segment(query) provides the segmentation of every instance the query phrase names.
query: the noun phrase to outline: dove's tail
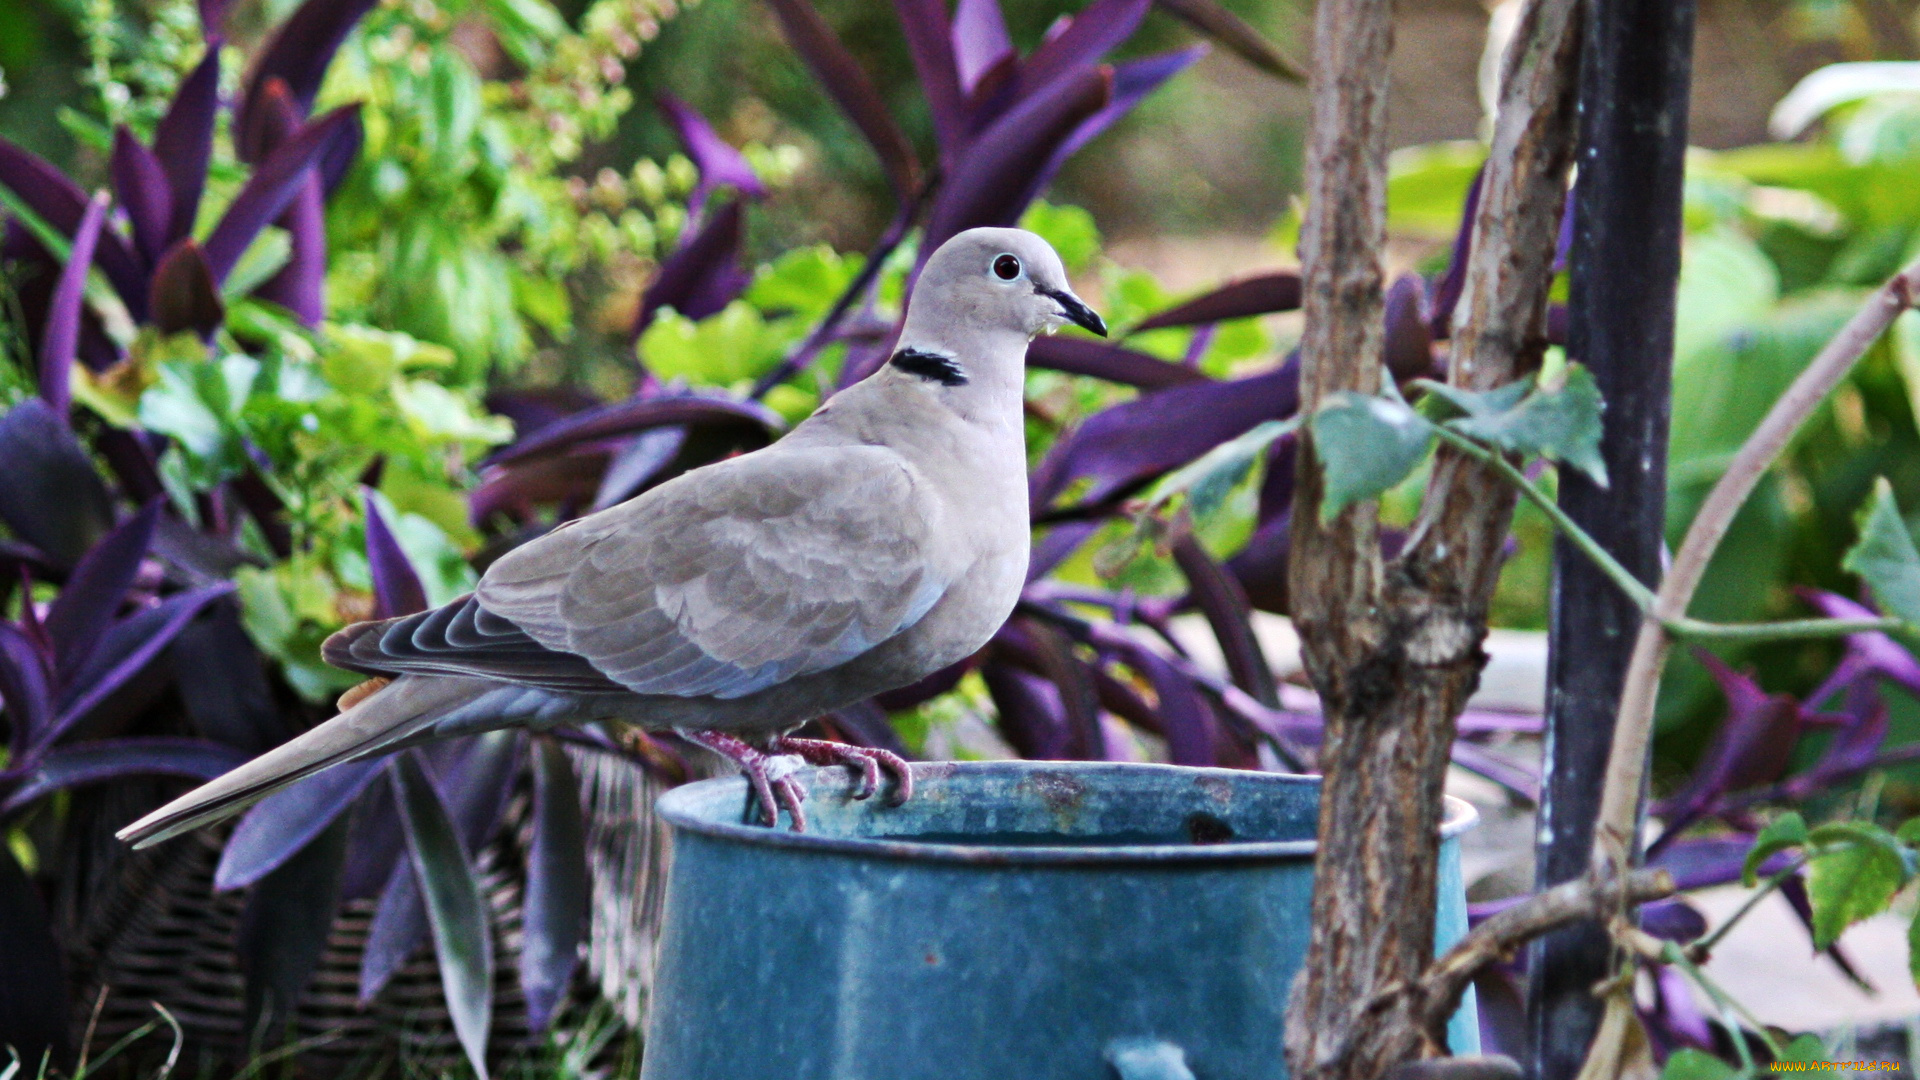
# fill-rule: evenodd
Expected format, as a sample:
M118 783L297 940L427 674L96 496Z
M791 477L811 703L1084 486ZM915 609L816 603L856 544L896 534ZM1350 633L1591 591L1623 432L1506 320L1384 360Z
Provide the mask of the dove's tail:
M443 721L467 719L459 715L474 706L487 705L501 684L478 679L432 676L404 676L378 691L363 696L341 714L176 799L119 831L116 836L139 849L238 813L273 792L330 766L389 750Z

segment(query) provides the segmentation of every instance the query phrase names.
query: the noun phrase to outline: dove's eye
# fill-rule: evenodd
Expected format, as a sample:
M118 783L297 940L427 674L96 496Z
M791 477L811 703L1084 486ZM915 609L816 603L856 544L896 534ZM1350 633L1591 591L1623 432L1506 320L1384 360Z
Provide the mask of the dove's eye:
M1022 266L1020 260L1012 254L1002 254L997 256L992 265L993 273L1002 280L1011 281L1016 279L1022 274Z

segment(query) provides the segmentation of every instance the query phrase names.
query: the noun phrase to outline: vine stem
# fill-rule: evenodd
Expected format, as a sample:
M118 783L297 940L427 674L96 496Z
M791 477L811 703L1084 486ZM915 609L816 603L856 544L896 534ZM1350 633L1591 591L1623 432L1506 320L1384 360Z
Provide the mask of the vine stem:
M1807 865L1808 859L1803 857L1780 872L1770 877L1749 896L1736 911L1705 937L1689 944L1686 951L1690 959L1697 959L1703 962L1717 944L1764 899L1775 891Z
M1447 427L1436 425L1432 428L1442 441L1492 468L1546 515L1554 526L1646 614L1654 610L1656 595L1623 566L1503 454L1483 446ZM1757 623L1716 623L1683 617L1661 620L1668 635L1683 639L1739 641L1764 641L1844 636L1851 633L1900 631L1907 625L1900 619L1889 617L1862 619L1802 619Z
M1915 261L1880 287L1791 384L1737 453L1696 514L1640 628L1625 676L1595 829L1591 861L1596 872L1611 876L1621 874L1632 860L1636 812L1645 779L1657 693L1665 660L1673 639L1665 623L1683 619L1715 551L1728 532L1736 514L1799 429L1899 315L1910 308L1920 287L1920 261Z

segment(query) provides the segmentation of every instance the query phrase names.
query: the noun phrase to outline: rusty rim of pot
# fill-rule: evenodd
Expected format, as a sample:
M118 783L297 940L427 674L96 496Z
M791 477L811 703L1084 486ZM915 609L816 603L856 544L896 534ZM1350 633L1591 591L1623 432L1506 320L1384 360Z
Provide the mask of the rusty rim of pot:
M999 845L913 839L914 833L895 836L837 836L767 827L756 822L718 820L707 812L715 804L746 807L747 783L741 776L704 780L670 790L656 802L657 813L676 829L747 844L871 858L983 865L1044 865L1309 862L1317 849L1317 840L1245 841L1209 835L1210 830L1227 827L1216 817L1197 813L1189 816L1187 843L1088 845ZM1075 782L1085 777L1187 773L1197 784L1270 785L1276 790L1320 783L1318 776L1129 762L1057 762L1053 761L913 762L916 785L971 773ZM853 785L848 769L836 766L799 771L810 791L809 805L824 798L844 799ZM1442 840L1454 838L1477 824L1479 812L1466 801L1447 795L1441 831Z

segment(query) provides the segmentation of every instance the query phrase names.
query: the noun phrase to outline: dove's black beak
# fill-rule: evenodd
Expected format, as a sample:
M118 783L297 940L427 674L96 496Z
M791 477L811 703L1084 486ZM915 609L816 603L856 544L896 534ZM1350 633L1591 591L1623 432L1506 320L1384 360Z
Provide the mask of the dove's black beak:
M1063 289L1054 289L1036 284L1035 291L1061 304L1062 313L1068 320L1101 337L1107 337L1107 327L1102 318L1071 293Z

